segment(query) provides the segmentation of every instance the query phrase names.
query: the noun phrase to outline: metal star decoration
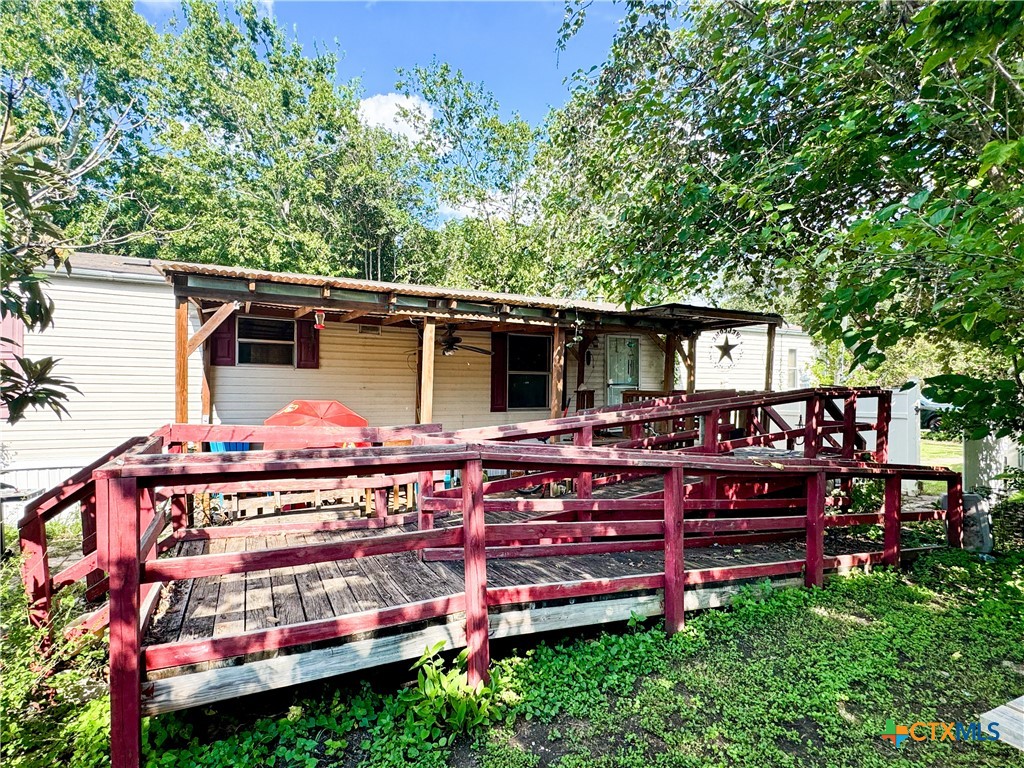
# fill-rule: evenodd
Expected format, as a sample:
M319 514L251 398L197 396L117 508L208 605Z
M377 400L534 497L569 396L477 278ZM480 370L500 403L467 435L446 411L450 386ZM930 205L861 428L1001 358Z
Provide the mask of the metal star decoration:
M715 345L720 353L719 363L728 358L731 362L735 362L732 356L732 350L736 348L739 344L732 343L727 336L725 337L721 344Z

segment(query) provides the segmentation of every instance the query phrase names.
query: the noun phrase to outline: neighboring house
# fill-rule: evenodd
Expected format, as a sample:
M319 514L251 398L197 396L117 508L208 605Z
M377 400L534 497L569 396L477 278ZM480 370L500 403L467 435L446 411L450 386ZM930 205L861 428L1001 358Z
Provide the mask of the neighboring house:
M21 343L24 356L61 358L58 370L82 391L67 403L72 415L61 420L50 412L32 411L18 425L5 424L0 439L8 465L3 481L24 490L48 487L118 443L172 421L257 424L294 399L337 399L376 425L438 421L449 429L517 422L620 401L628 389L764 389L767 375L775 390L810 386L811 339L773 315L674 304L630 310L610 304L269 272L207 265L170 263L92 254L75 255L72 274L55 273L47 289L56 306L54 326L42 334L27 333ZM771 362L766 354L770 334L776 339ZM666 363L665 347L680 352Z

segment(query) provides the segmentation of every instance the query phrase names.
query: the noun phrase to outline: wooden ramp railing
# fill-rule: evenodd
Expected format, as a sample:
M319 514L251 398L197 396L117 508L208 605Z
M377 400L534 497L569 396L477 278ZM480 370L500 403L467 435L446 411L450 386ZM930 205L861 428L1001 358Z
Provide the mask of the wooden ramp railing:
M140 717L419 655L424 637L444 637L450 646L467 646L470 682L487 679L490 637L530 631L531 621L511 622L510 615L533 615L546 601L656 592L670 634L683 626L687 594L710 584L801 575L805 585L820 586L828 570L870 564L900 564L902 524L929 519L945 521L949 546L961 546L963 510L959 475L949 470L886 464L887 392L834 388L787 393L715 394L695 400L674 396L537 422L443 434L436 425L373 430L172 425L147 438L128 442L32 504L21 527L26 579L39 621L45 621L53 589L81 578L106 578L110 635L112 732L112 765L118 768L139 764ZM371 561L386 569L403 557L426 562L455 561L454 577L429 598L202 637L144 640L162 585ZM210 527L189 516L188 499L207 493L304 493L342 489L390 487L415 477L419 488L416 512L394 513L377 503L367 517L324 519L286 514L259 522L260 548L188 550L188 542L230 542L253 534L248 523ZM613 557L622 552L662 552L657 567L613 576L543 579L527 568L516 581L489 583L489 562L560 562L583 556ZM80 501L97 523L81 562L52 578L46 569L45 521ZM785 538L803 545L803 557L688 569L686 552L720 544L741 545ZM882 549L829 556L825 551L826 528L882 524ZM949 495L948 511L903 511L900 484L909 479L945 480ZM842 497L858 477L884 481L884 504L876 514L848 514ZM185 446L211 441L273 443L294 448L228 453L189 453ZM738 448L803 440L802 454L767 459L729 455ZM856 420L856 402L877 397L880 417L872 424ZM792 427L771 411L798 403L807 417L804 426ZM385 630L390 650L382 652L351 636ZM593 446L595 433L619 430L607 446ZM574 483L575 498L552 495L566 480ZM864 453L868 432L876 433L873 453ZM243 663L197 670L232 658ZM360 448L333 448L339 443L372 443ZM540 495L508 496L535 487ZM657 423L675 431L657 434ZM392 440L416 444L383 446Z

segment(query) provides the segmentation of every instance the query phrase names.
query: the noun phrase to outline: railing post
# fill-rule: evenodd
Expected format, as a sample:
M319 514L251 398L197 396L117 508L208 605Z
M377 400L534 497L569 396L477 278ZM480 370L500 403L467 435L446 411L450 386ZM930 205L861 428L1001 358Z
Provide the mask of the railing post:
M373 488L374 510L374 514L376 518L383 518L387 516L388 512L388 488Z
M588 471L579 473L576 480L576 499L591 499L593 494L593 473ZM593 427L585 426L575 433L573 437L574 443L577 447L591 447L593 440ZM592 512L580 510L577 514L577 522L588 522L592 520ZM580 542L591 542L591 537L581 537Z
M805 586L823 587L824 556L824 523L826 478L824 472L817 472L807 477L806 488L807 513L806 530L806 553Z
M899 567L901 560L901 544L900 540L901 526L900 518L902 499L902 477L897 474L885 478L883 517L884 526L883 545L883 561L887 566Z
M95 483L90 480L92 491L80 504L80 511L82 527L82 554L86 556L96 552L98 544L98 532ZM98 568L90 572L86 577L87 590L92 590L102 582L104 577L102 570Z
M593 473L588 471L578 473L576 485L576 495L578 499L588 499L592 497L593 481ZM585 426L574 434L574 445L577 447L592 447L593 441L593 428L590 426Z
M105 518L108 523L108 563L110 602L110 628L111 768L138 768L141 754L141 681L140 572L139 552L140 522L135 479L107 479L97 481L98 505L106 510Z
M666 631L669 635L683 630L685 621L684 614L685 596L684 539L684 472L682 467L673 467L664 475L664 506L665 544L664 548L665 578L664 596Z
M19 529L20 546L23 557L21 565L22 579L30 602L29 618L32 625L38 627L46 625L49 620L52 601L52 585L48 559L48 552L45 522L38 513L33 512L30 520Z
M880 393L878 397L876 424L876 447L874 455L874 460L879 463L888 463L889 447L888 433L892 409L892 392L887 390Z
M844 400L843 438L841 458L846 459L853 459L855 455L857 435L856 424L857 395L856 391L851 391Z
M718 454L719 428L721 420L721 413L720 409L714 409L703 416L703 433L702 438L703 452L711 454Z
M947 510L946 514L947 530L947 540L950 547L963 548L963 523L964 513L961 475L957 475L956 477L947 481Z
M806 404L804 435L804 458L816 458L820 449L821 440L820 427L822 411L822 404L821 397L816 393L811 395Z
M474 686L489 679L489 623L488 619L485 533L482 481L482 461L477 459L466 462L463 468L462 483L463 490L462 503L464 534L464 553L466 624L468 659L468 683Z
M419 530L428 530L434 528L434 516L433 512L426 510L424 500L432 495L433 491L433 471L426 471L418 473L418 496L416 504L418 514L417 521Z

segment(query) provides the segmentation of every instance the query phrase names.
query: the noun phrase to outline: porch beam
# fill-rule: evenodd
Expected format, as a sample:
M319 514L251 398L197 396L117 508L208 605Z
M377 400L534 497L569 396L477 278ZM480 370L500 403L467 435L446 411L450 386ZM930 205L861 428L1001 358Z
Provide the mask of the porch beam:
M301 318L310 313L314 311L314 307L307 306L296 309L293 315L295 319Z
M431 423L433 416L434 358L436 339L436 321L431 318L424 320L423 331L420 348L420 357L421 361L419 387L419 423Z
M566 344L565 331L560 327L556 327L553 334L552 347L551 383L550 398L550 412L551 418L558 418L562 412Z
M356 309L343 314L338 319L339 322L350 322L353 320L361 318L370 313L368 309Z
M191 356L217 329L231 314L239 308L239 302L230 302L222 305L218 308L210 318L206 320L197 332L188 340L186 348L186 356Z

